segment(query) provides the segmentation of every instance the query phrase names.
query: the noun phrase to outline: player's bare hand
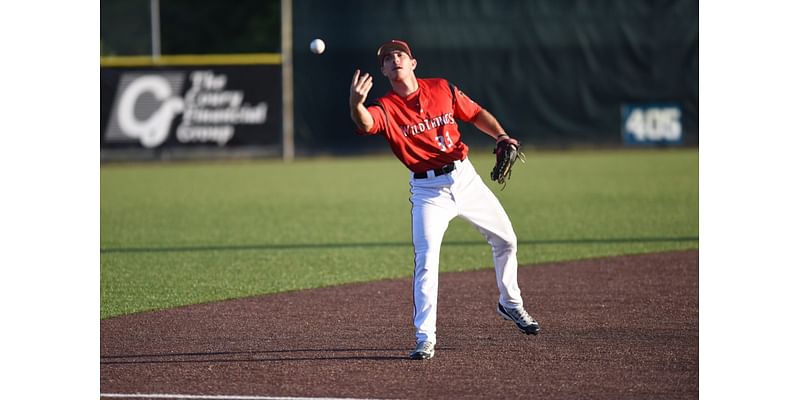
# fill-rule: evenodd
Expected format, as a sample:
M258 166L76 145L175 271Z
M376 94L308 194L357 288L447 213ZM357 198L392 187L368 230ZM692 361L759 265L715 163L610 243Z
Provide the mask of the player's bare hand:
M356 70L351 83L350 94L350 104L352 108L364 103L373 85L372 77L367 73L361 74L361 70Z

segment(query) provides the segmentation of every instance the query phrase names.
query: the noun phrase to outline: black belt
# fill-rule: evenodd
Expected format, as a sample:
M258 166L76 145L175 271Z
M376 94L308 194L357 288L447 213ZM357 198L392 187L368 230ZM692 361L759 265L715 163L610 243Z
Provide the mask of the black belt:
M446 165L439 169L433 169L434 176L440 176L452 172L455 168L455 163L451 163ZM413 175L414 179L424 179L428 177L427 171L425 172L418 172Z

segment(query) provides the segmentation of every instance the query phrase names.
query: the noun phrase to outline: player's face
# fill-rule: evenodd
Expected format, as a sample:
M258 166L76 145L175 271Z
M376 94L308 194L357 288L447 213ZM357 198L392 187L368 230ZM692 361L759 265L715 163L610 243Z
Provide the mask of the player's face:
M395 50L384 56L381 70L382 74L390 80L401 80L413 76L413 72L417 64L416 60L411 58L407 53L399 50Z

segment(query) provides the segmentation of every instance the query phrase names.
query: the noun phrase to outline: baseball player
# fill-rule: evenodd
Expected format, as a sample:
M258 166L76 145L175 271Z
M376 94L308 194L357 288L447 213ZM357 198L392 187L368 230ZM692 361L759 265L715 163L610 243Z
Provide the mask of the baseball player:
M377 53L381 73L389 80L392 90L383 96L365 105L368 94L373 85L373 77L356 69L351 83L350 94L350 114L360 134L384 136L396 156L410 171L412 238L415 253L413 319L416 330L416 347L410 354L411 359L429 359L435 355L439 257L442 240L449 223L455 217L463 217L475 226L491 245L499 295L497 310L502 317L513 322L526 334L538 334L540 325L525 311L517 279L517 240L508 216L499 201L478 175L467 157L469 148L462 140L456 120L469 122L498 142L507 141L519 145L516 140L509 137L495 118L456 87L443 79L420 79L415 76L417 62L406 42L394 39L380 46Z

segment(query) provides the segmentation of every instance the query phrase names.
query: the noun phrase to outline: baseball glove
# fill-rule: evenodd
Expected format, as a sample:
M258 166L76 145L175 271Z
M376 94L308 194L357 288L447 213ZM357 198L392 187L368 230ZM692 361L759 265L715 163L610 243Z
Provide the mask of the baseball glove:
M506 138L498 142L493 152L496 156L496 163L490 175L492 180L502 184L504 189L510 177L514 163L518 160L525 162L525 156L520 150L519 142L507 137Z

